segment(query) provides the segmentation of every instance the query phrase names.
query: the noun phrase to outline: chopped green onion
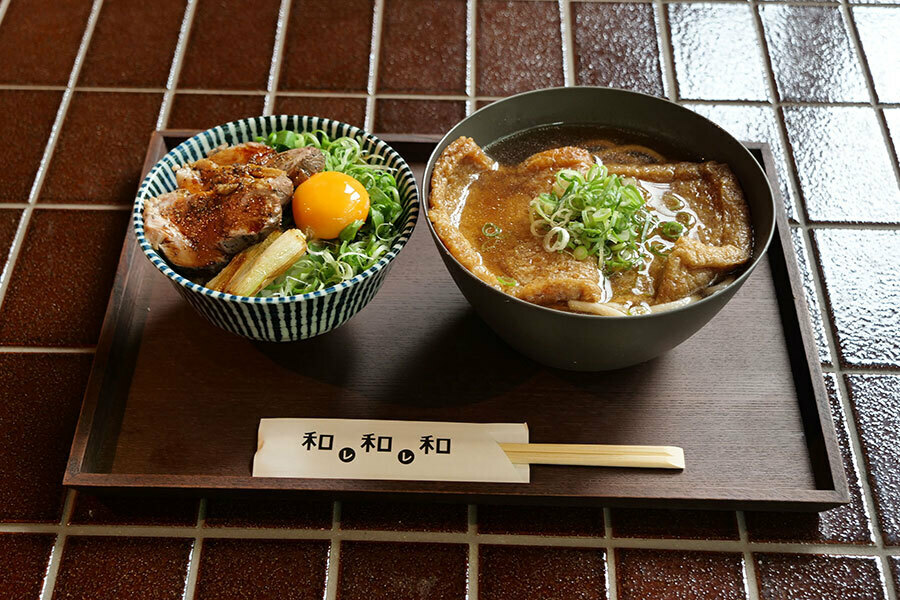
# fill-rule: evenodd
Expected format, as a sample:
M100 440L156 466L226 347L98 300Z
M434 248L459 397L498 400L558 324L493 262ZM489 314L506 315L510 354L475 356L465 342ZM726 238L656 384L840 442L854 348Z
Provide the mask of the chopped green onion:
M355 221L344 228L336 240L310 240L307 253L285 273L258 295L265 296L288 296L321 290L350 279L374 265L388 253L401 228L400 217L403 212L398 186L392 169L383 164L383 159L364 148L361 138L343 137L332 139L323 131L299 132L276 131L264 138L258 137L256 141L264 143L280 151L309 146L318 147L325 159L324 171L336 171L344 173L359 181L369 193L370 209L367 219Z
M663 197L663 201L666 207L673 211L678 211L684 208L685 204L684 200L677 195L668 191Z
M513 287L519 284L515 279L509 278L502 276L497 276L496 278L500 284L509 287Z
M609 174L607 168L600 163L591 167L586 174L570 169L558 171L551 193L541 194L530 202L531 234L542 238L543 248L549 252L568 250L579 261L591 256L596 256L598 263L607 273L635 268L644 261L644 253L641 249L650 231L655 227L656 219L646 208L643 195L632 180Z
M668 221L661 224L660 230L663 235L671 239L676 239L681 236L685 228L679 221Z
M366 222L362 220L356 220L348 225L343 229L339 235L339 239L349 242L353 240L360 229Z
M482 228L482 232L485 236L489 237L493 237L498 236L502 233L502 229L498 226L491 222L486 222Z

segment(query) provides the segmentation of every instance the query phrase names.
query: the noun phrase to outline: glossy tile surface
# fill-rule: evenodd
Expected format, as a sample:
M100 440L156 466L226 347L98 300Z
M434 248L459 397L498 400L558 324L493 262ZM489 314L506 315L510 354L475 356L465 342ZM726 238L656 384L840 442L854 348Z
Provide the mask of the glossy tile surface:
M477 90L478 95L503 96L538 88L564 85L564 76L559 7L555 2L527 2L492 0L483 0L477 3L478 10L476 30L477 42L476 56Z
M739 536L735 513L731 511L673 510L659 509L623 509L613 508L611 514L613 535L620 537L645 538L717 539L726 539L737 540Z
M703 600L710 598L721 600L741 600L746 598L743 576L743 560L741 554L711 552L617 549L615 558L618 600L668 600L674 598L681 600Z
M604 535L605 525L602 508L578 507L540 507L505 505L482 505L477 508L477 531L483 534L510 534L556 536L583 536L600 537Z
M868 107L789 106L782 109L808 219L814 221L859 222L900 222L900 192L887 148L879 141L883 137L876 113ZM865 164L867 193L861 198L857 183L850 178L831 176L853 163Z
M47 534L0 533L0 597L21 600L37 600L40 596L50 555L56 536Z
M0 90L0 128L6 140L16 140L15 144L0 144L0 164L3 164L3 184L0 188L0 203L9 202L23 203L27 201L36 174L45 150L51 129L63 94L58 91L20 90Z
M305 96L279 96L276 101L274 114L293 114L329 117L359 127L364 127L366 114L366 100L362 98L352 98Z
M847 381L857 427L868 473L869 481L876 504L876 509L885 543L892 546L900 546L900 478L895 467L900 459L900 409L896 400L900 392L900 377L873 375L849 375Z
M81 492L76 494L72 513L69 519L70 524L147 525L174 526L195 526L197 522L199 503L196 499L168 496L142 496L136 497L118 494L99 495L88 492Z
M80 74L79 85L86 86L165 87L183 20L186 6L185 0L159 0L152 2L141 0L119 0L114 2L106 2L101 9Z
M806 599L827 600L881 600L886 599L877 557L843 557L791 554L755 554L755 560L761 600L801 600Z
M827 374L825 380L833 420L842 456L842 460L850 491L851 499L849 504L823 512L799 513L760 512L749 511L744 514L750 542L841 543L871 545L874 541L865 505L858 472L856 468L847 424L836 377L832 374Z
M0 353L0 389L4 390L0 413L0 521L57 522L60 518L64 495L61 482L91 363L91 355L27 353Z
M324 596L326 566L329 546L327 541L297 540L239 540L214 538L204 540L201 554L196 594L196 600L241 600L253 598L269 598L281 600L319 600Z
M186 579L188 562L193 540L185 539L142 537L85 537L73 536L66 539L62 555L53 596L53 600L121 600L130 599L153 600L176 600L182 598Z
M178 85L184 88L266 90L274 44L280 3L271 1L258 2L251 0L199 0L181 70Z
M763 58L754 27L751 6L744 4L691 4L669 4L667 10L679 97L685 99L724 100L768 100L768 95Z
M460 101L380 99L376 102L374 126L374 133L415 133L436 134L443 133L465 118L466 112L465 103Z
M798 209L792 173L789 167L789 158L782 141L780 120L777 112L773 107L757 105L715 104L703 104L689 103L685 106L721 126L739 140L768 143L774 156L778 177L778 188L790 220L797 221Z
M207 129L234 120L263 114L265 98L263 95L201 94L175 94L167 123L167 128L190 129Z
M427 3L416 0L387 0L384 11L379 71L378 91L393 93L431 93L464 94L466 90L466 0L433 0Z
M89 346L96 343L128 220L128 213L123 211L101 211L79 212L56 210L39 210L32 217L0 311L0 344L32 346L50 345L63 346Z
M836 230L815 230L814 238L824 279L824 285L830 299L830 310L841 362L849 366L863 366L900 367L900 317L895 310L894 300L900 292L900 276L895 267L900 255L900 232L887 230L873 231L846 229Z
M430 600L463 600L466 596L466 584L467 546L462 544L407 543L385 542L361 542L349 541L341 543L338 590L337 599L342 600L397 600L401 599Z
M207 499L205 526L210 527L243 527L327 529L331 527L333 511L331 501L299 498L292 494L266 492L250 494L233 494Z
M349 501L341 503L340 525L342 529L358 529L404 531L431 530L431 531L464 532L468 526L468 510L466 504L427 504L400 502L354 502Z
M768 4L759 8L779 94L782 100L834 102L868 102L869 98L863 73L855 54L840 9L835 6L797 6Z
M77 54L92 5L91 0L74 0L63 2L56 0L15 0L8 5L0 27L0 78L0 84L13 83L35 85L66 85Z
M655 12L653 4L633 3L578 3L571 4L574 35L576 81L578 85L594 85L622 88L662 96L663 90ZM628 23L628 27L622 27L621 23Z
M373 11L373 0L345 0L341 2L332 2L328 0L293 0L291 8L278 88L285 90L327 90L366 91L368 78Z
M547 598L571 598L581 600L603 600L607 599L605 553L603 549L486 545L479 547L480 556L479 573L479 600L541 600Z
M900 11L892 7L855 7L852 12L865 56L874 84L879 102L900 102L900 80L897 73L897 58L900 54L900 39L896 34L900 26Z
M139 183L144 153L157 121L162 95L153 93L78 92L72 97L40 195L40 202L67 203L116 204L131 205ZM86 165L86 157L103 157Z

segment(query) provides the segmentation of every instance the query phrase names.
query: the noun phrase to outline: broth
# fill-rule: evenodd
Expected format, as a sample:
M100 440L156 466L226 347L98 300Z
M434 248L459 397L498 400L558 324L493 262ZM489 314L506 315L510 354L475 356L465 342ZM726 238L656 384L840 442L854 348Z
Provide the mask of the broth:
M694 300L713 289L749 258L752 235L743 195L727 164L685 160L690 154L645 135L589 124L543 126L519 132L479 149L471 139L461 138L449 145L436 165L430 216L439 234L455 256L481 279L523 300L558 309L609 315L641 314Z

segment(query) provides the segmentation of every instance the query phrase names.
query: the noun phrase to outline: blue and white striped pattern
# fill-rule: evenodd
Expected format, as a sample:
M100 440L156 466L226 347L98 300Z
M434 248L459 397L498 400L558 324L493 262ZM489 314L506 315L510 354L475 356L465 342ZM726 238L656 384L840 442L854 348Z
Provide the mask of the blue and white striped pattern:
M365 306L379 290L390 268L390 263L408 241L417 220L419 209L419 196L414 176L404 159L386 143L356 127L326 118L291 115L277 115L250 118L232 122L207 130L182 143L167 154L151 169L139 188L133 210L133 226L140 246L146 256L173 284L182 296L202 315L212 323L228 331L251 339L265 341L294 341L322 334L341 325ZM387 254L370 268L351 279L326 289L306 294L282 298L245 297L214 291L195 283L176 273L150 245L144 236L143 209L145 200L175 190L176 183L173 169L206 156L218 146L246 142L278 130L311 131L322 129L332 138L344 136L361 136L363 148L384 158L384 163L395 170L403 211L399 219L404 225L401 233Z

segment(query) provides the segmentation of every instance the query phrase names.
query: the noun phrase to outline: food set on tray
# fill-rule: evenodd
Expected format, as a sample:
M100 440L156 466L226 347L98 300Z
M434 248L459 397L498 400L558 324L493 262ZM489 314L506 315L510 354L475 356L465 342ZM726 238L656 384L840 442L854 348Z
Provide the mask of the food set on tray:
M300 354L362 310L376 296L396 258L412 236L421 204L437 251L459 289L486 325L537 369L593 372L555 377L615 388L615 381L669 377L665 360L647 362L684 342L713 319L761 263L770 262L771 272L751 293L787 286L789 296L797 285L792 259L785 260L783 225L775 259L765 259L780 217L764 170L745 147L711 122L675 104L640 94L600 88L568 88L531 92L489 105L455 126L431 151L419 188L407 160L385 141L352 126L322 118L284 115L241 120L202 132L177 145L151 168L136 197L133 226L140 249L200 315L223 330L257 342L291 342ZM783 339L775 369L798 387L787 413L806 438L809 487L832 494L804 500L812 507L841 502L846 495L821 385L815 383L816 366L807 361L809 337L798 298L772 298L768 291L764 321ZM529 463L685 468L681 439L659 439L670 446L591 445L580 439L540 439L544 444L501 444L511 461ZM437 321L446 298L431 294L432 305L418 306L417 287L431 287L413 268L398 267L390 278L416 277L393 311L398 318L431 309ZM322 417L407 416L401 411L351 408L342 413L265 416ZM482 421L500 413L489 399L483 410L459 410L459 421ZM415 244L397 264L426 264L434 250ZM408 411L426 423L445 419L451 411ZM563 419L559 432L572 431L572 416L549 413L549 419ZM696 377L682 370L674 384L690 387ZM344 357L335 354L317 362L338 369ZM733 366L763 348L746 347L746 357L727 357ZM386 362L393 339L381 339ZM781 314L783 325L771 324L772 309ZM755 317L728 316L728 324ZM391 318L392 310L381 310L376 318ZM357 452L341 449L348 463ZM767 500L791 497L775 492ZM283 382L271 381L272 395ZM716 363L695 367L715 371ZM705 356L716 356L706 343ZM352 332L342 343L353 345Z

